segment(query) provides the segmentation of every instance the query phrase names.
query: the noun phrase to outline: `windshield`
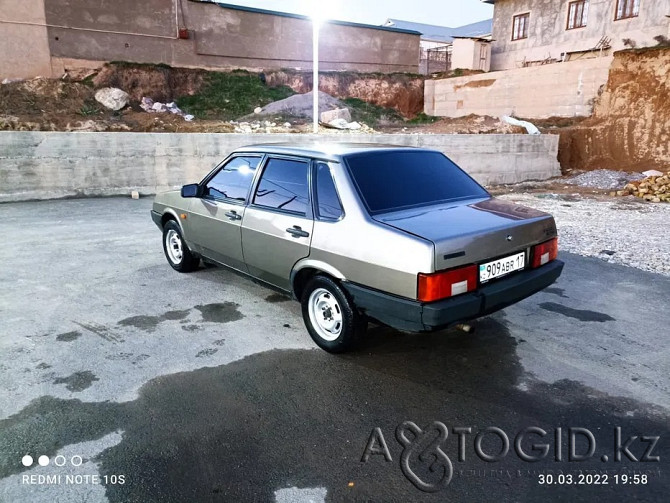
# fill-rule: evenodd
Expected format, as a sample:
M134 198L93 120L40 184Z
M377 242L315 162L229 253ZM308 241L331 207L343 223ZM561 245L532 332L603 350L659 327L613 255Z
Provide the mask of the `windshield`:
M346 161L355 184L370 213L377 214L401 209L435 204L465 199L490 196L482 187L444 155L438 152L416 150L418 151L391 151L369 152L347 156Z

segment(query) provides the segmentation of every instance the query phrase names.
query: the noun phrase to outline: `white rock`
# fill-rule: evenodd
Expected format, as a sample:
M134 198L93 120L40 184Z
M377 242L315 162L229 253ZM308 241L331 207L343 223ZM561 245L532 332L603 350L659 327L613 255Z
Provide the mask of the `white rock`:
M256 114L260 114L262 112L262 108L261 107L257 107L254 109L254 113Z
M104 106L109 109L117 111L123 109L128 103L131 97L124 91L117 88L102 88L96 92L95 99Z
M339 120L341 119L347 122L351 122L351 114L348 108L339 108L333 110L325 111L320 114L320 121L326 123L330 123L335 120Z
M641 173L646 177L657 176L662 176L665 174L657 170L649 170Z
M334 128L341 129L348 129L348 125L349 123L345 119L339 118L340 119L335 119L328 122L327 124Z
M131 194L131 198L135 200L139 199L139 192L137 191L132 191Z

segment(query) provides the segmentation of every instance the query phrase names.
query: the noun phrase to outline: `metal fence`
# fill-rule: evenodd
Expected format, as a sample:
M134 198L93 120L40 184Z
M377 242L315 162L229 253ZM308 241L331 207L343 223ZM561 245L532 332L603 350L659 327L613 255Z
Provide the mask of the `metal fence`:
M421 52L420 65L420 73L426 75L434 73L446 72L451 70L451 45L447 45L428 49L423 49Z

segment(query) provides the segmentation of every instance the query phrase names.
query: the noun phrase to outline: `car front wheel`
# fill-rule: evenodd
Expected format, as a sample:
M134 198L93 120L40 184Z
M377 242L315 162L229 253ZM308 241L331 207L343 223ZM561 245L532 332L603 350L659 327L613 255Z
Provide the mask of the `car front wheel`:
M332 353L340 353L351 349L359 337L363 335L367 324L341 287L333 280L324 276L315 276L307 285L303 293L301 301L303 318L307 329L315 343L321 348Z
M175 222L171 220L165 224L163 231L163 249L168 262L172 268L180 272L188 272L196 270L199 264L199 258L193 255L187 246L184 240L179 225Z

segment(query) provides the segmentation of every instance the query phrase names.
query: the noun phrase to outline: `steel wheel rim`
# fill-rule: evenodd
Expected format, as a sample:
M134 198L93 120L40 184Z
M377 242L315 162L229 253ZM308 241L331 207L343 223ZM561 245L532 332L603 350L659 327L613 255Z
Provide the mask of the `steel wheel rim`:
M167 253L170 260L173 264L178 264L182 261L183 257L183 247L181 237L174 229L169 229L166 235L165 241Z
M335 341L340 336L343 326L343 319L341 307L333 294L324 288L318 288L311 293L308 302L310 320L313 327L320 337L329 342Z

